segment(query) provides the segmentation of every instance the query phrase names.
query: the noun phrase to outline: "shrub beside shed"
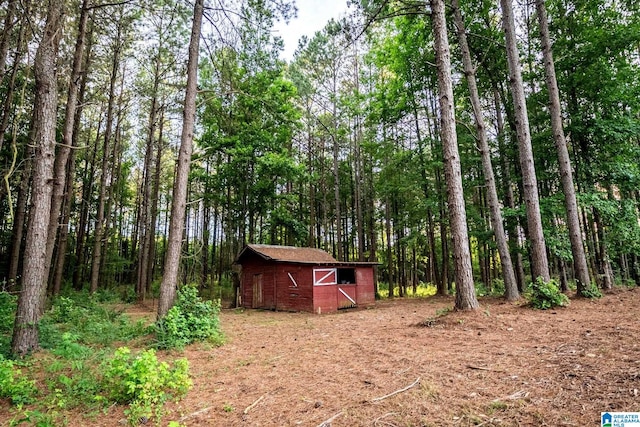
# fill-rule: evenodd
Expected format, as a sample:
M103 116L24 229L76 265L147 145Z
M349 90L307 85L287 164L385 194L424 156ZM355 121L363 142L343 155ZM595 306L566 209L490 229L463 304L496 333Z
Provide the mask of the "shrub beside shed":
M251 244L244 247L237 257L235 263L241 266L240 283L240 298L239 305L246 308L255 308L286 311L306 311L318 313L334 312L342 308L365 307L375 304L374 267L377 263L365 262L339 262L328 253L320 249L285 246Z

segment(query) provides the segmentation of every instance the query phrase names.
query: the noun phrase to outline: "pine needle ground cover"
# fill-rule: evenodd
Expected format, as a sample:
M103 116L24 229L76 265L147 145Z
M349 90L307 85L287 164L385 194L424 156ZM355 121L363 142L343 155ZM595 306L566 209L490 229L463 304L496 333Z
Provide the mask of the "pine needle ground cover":
M219 319L226 344L217 347L208 343L188 345L183 351L158 352L166 362L186 357L193 386L180 401L168 400L163 407L163 424L195 426L299 425L316 426L330 419L333 426L410 425L439 426L598 425L601 411L639 411L640 347L636 344L640 321L635 312L640 303L640 288L619 288L597 300L572 298L569 306L536 311L524 302L513 305L491 297L480 297L481 309L471 314L452 311L453 297L410 298L381 301L370 310L350 310L329 315L248 310L221 310ZM127 419L126 406L115 405L89 415L79 410L67 413L68 426L119 426ZM3 399L0 408L0 424L7 424L11 418L10 404ZM147 314L153 317L153 305L148 306ZM142 307L136 306L136 317L141 316Z

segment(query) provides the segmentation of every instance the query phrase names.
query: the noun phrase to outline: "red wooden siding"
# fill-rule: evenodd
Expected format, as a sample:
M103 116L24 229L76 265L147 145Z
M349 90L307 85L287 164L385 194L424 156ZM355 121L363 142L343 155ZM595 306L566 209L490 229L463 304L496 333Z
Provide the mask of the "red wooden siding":
M373 268L356 268L356 280L358 285L356 291L358 305L363 306L369 306L375 304L374 272Z
M373 264L342 263L336 262L314 264L313 262L293 261L284 261L268 259L251 251L243 250L241 259L242 269L240 287L240 303L242 307L289 311L312 311L318 313L334 312L341 308L368 306L374 304L375 300ZM273 254L280 253L274 249Z

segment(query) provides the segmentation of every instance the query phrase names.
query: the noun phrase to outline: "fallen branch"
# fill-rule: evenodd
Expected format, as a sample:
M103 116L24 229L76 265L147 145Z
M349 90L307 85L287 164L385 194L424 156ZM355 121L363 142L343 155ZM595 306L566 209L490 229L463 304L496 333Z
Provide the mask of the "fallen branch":
M485 367L475 366L471 365L467 365L467 368L474 370L478 370L496 372L506 372L503 370L497 370Z
M515 392L512 394L503 398L504 399L497 399L493 400L493 402L497 402L503 400L517 400L525 398L529 396L529 392L528 392L524 390L520 390L520 391Z
M467 365L467 368L475 370L478 370L491 371L492 369L484 367L475 366L471 365Z
M212 409L213 408L212 406L210 407L204 408L200 410L194 412L190 414L184 416L179 419L178 422L181 422L191 417L199 415Z
M333 420L342 415L342 413L344 412L340 411L328 419L319 424L318 427L330 427Z
M369 402L377 402L393 396L400 393L404 392L414 387L419 384L420 380L419 376L413 383L401 389L395 391L386 395L376 398L373 399Z
M383 421L381 420L389 416L393 416L397 415L397 413L391 412L389 413L388 413L375 419L373 425L378 427L379 423L384 424L390 426L395 426L395 425L389 422Z
M259 398L246 408L244 409L243 414L248 414L248 412L252 409L263 399L265 395L263 395L259 397Z

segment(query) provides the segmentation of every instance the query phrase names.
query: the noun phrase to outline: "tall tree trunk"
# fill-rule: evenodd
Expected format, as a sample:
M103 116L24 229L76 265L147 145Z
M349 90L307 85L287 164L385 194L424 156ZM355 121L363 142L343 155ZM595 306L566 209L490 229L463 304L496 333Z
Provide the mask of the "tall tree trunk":
M141 243L139 255L137 283L136 288L136 293L138 301L144 301L148 280L148 266L150 262L151 242L153 238L150 232L152 187L153 157L153 149L157 124L158 107L157 104L158 90L160 77L159 73L160 59L160 53L158 52L156 58L154 69L154 80L148 127L148 132L145 151L144 164L144 171L141 206L140 213L138 220L141 237Z
M574 273L578 295L583 296L591 281L588 268L579 219L579 213L574 184L571 164L563 127L561 106L550 37L544 0L535 0L541 39L547 87L549 96L551 122L553 135L559 161L559 169L561 182L564 194L567 223L573 258Z
M504 135L504 122L501 107L501 93L494 81L493 84L493 94L496 118L496 124L498 136L501 160L500 165L503 177L503 185L505 193L504 200L505 206L511 209L515 209L515 201L512 184L510 162L505 148ZM520 250L520 225L517 219L513 218L506 221L509 235L510 249L515 271L517 287L521 293L524 289L524 282L525 278L522 253Z
M51 213L48 228L48 237L46 245L45 268L48 276L55 244L59 228L60 216L66 185L66 174L69 155L72 148L75 113L78 103L79 83L80 83L84 50L89 12L88 7L88 0L83 0L78 25L78 31L69 82L63 131L62 134L63 140L58 149L55 157L51 209Z
M534 279L540 277L545 281L550 281L550 276L541 216L537 183L527 110L518 49L516 42L516 33L511 0L500 0L503 16L503 26L506 42L507 61L509 70L509 81L514 105L516 126L523 185L523 194L526 207L528 235L530 240L532 268L532 275Z
M604 226L598 209L594 207L593 210L593 216L594 220L593 222L595 238L596 238L598 258L598 268L602 278L602 288L606 290L611 290L613 287L613 273L606 243Z
M147 280L145 294L150 293L154 274L156 251L156 235L159 199L159 194L161 170L161 164L163 148L164 116L164 106L162 106L160 116L159 130L156 148L157 149L154 170L154 175L152 183L151 203L149 227L148 230L151 236L147 266Z
M28 147L28 154L25 167L22 173L21 180L19 187L17 199L17 206L14 218L10 260L8 278L9 288L14 289L17 285L17 279L21 257L20 257L24 232L24 227L26 220L26 213L29 196L29 187L31 182L31 178L33 166L32 153L34 148Z
M470 94L470 98L475 120L477 135L481 153L487 200L489 206L491 223L500 256L505 287L505 298L509 301L515 301L520 297L503 223L503 219L499 202L485 125L475 75L475 68L472 63L471 56L467 41L465 27L458 0L451 0L454 11L454 18L457 29L460 46L462 53L465 75L467 79Z
M120 82L120 90L116 104L119 108L115 118L115 128L113 134L113 142L111 152L109 156L111 160L110 164L108 188L105 200L103 235L101 253L109 254L110 242L121 240L119 238L111 239L116 219L117 206L114 191L118 186L121 179L122 161L122 125L126 104L123 99L124 93L124 77L127 71L123 68L121 75L123 76ZM101 254L100 261L100 265L98 269L101 275L101 279L106 285L110 284L105 279L115 279L116 270L112 270L110 275L106 274L105 266L107 261L107 257Z
M91 156L91 160L85 167L83 174L83 185L82 189L79 225L76 240L76 263L73 278L73 287L77 290L81 290L84 284L86 270L85 265L87 245L87 238L89 227L89 200L91 200L94 181L94 174L99 142L101 136L100 131L102 124L101 120L97 123L96 135Z
M27 50L28 39L27 36L31 29L31 24L26 17L30 16L31 10L31 0L25 0L23 3L23 17L21 20L21 26L18 35L13 63L11 69L11 73L6 84L7 86L3 103L0 125L0 152L2 150L5 139L5 135L10 123L11 111L15 94L15 89L16 79L21 68L21 62ZM12 33L11 28L14 24L10 22L14 19L13 14L17 1L11 0L5 18L5 26L2 33L2 40L0 43L0 83L4 84L5 76L4 69L6 65L6 57L8 53L8 46ZM29 79L25 77L23 85L26 85ZM3 190L0 190L0 202L2 199Z
M386 242L387 274L388 288L389 292L388 297L393 299L394 295L394 291L395 281L394 282L393 254L391 242L391 216L390 203L388 197L385 200L385 232Z
M58 294L61 288L65 263L67 249L71 208L74 203L75 169L76 155L78 150L72 150L69 156L67 164L66 181L66 186L63 204L63 214L58 245L58 255L56 260L53 278L53 295ZM78 104L76 109L72 134L71 146L77 146L77 142L79 137L80 119L82 115L83 105L87 83L88 70L91 59L91 54L93 35L93 26L87 36L88 42L84 56L84 62L82 68L85 72L81 74L81 80L78 95Z
M33 121L35 154L30 216L25 245L24 262L21 292L18 301L11 348L13 354L22 356L37 348L39 344L38 333L38 325L43 312L47 278L45 261L47 236L51 203L53 165L55 154L55 140L57 100L57 85L56 62L61 33L63 3L56 0L49 0L47 18L42 39L37 50L34 65L36 85L36 92Z
M454 100L451 72L450 52L446 25L444 0L430 0L432 14L431 14L438 75L438 85L441 119L441 133L445 173L445 178L447 186L447 197L455 265L456 290L455 309L460 310L473 310L479 307L475 292L466 219L466 212L462 182L461 169L455 125Z
M316 248L319 247L316 237L317 235L316 231L317 221L316 185L311 181L308 188L309 200L308 204L309 206L309 219L308 217L309 224L308 246ZM310 124L308 124L307 131L308 153L307 152L308 170L310 175L312 175L315 168L313 164L315 153L315 146L313 138L312 129ZM308 121L310 122L309 118L312 114L308 111L307 116Z
M8 4L6 6L5 15L0 40L0 82L4 77L4 72L6 64L6 60L8 53L10 41L12 34L13 26L15 25L14 21L18 0L8 0Z
M333 164L334 186L335 222L336 231L335 236L336 241L335 243L337 250L337 257L338 261L344 261L344 254L342 230L342 209L340 195L340 181L338 157L339 153L339 148L337 135L332 134L333 148L332 150L333 154ZM337 134L337 124L335 124L334 130ZM337 120L335 117L334 122Z
M158 307L158 318L163 318L174 303L176 293L184 224L188 179L192 150L196 108L198 53L203 13L203 0L195 0L193 22L189 50L189 57L187 65L187 80L183 116L183 125L173 194L168 246L165 261L165 270L160 289L160 295Z
M113 134L114 111L116 99L116 85L120 62L122 29L122 25L118 25L116 37L114 40L114 48L111 69L105 131L103 142L100 184L98 199L98 210L95 225L91 267L90 292L93 293L97 291L100 277L100 266L102 262L102 249L104 244L105 234L105 208L107 200L108 170L110 149L109 148Z

